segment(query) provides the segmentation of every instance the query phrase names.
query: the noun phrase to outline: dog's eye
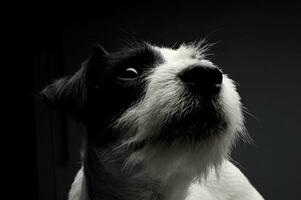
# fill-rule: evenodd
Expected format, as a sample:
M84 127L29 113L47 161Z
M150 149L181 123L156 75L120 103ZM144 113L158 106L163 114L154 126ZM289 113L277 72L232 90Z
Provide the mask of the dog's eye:
M119 78L124 79L133 79L137 78L139 74L137 70L134 68L126 68L126 69L120 72L119 77Z

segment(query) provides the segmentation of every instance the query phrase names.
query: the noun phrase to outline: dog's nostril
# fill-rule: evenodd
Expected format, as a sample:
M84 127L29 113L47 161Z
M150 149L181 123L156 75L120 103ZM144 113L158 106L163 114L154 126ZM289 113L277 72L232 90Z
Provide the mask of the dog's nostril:
M188 83L197 84L214 85L218 85L222 83L222 79L223 79L222 73L217 67L209 66L196 65L192 65L185 69L181 72L178 75L183 82Z
M222 83L223 77L222 73L218 68L214 66L200 65L191 65L178 74L179 78L185 83L202 88L207 90L219 88Z

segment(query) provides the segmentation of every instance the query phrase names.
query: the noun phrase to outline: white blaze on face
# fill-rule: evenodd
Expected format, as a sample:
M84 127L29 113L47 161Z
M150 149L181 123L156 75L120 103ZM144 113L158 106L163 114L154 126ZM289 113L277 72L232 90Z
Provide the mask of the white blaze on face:
M190 109L187 99L183 95L185 91L184 83L177 77L177 74L192 64L213 65L210 61L204 59L203 52L194 47L184 45L175 50L166 48L153 47L155 50L159 51L163 58L164 62L155 67L147 79L145 94L138 103L127 110L119 120L117 124L125 124L128 128L128 137L123 145L135 144L160 133L162 127L170 117L186 109ZM227 157L235 138L238 133L243 131L243 117L241 111L240 99L232 80L223 74L223 81L219 95L218 101L222 108L223 114L227 124L227 128L224 132L213 137L205 141L201 141L197 144L193 145L189 144L176 144L166 147L164 143L155 145L147 145L138 151L132 153L127 162L127 166L137 163L145 163L146 172L151 176L165 181L173 174L180 171L185 174L192 175L198 174L205 175L208 168L217 166Z

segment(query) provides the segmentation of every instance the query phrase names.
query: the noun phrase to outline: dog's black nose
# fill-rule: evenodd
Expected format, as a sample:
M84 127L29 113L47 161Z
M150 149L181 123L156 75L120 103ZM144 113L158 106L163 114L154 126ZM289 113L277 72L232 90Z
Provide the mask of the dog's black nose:
M216 66L210 65L206 65L199 64L195 65L192 65L188 67L179 73L178 75L181 80L188 85L194 88L196 88L205 94L211 93L210 94L218 92L222 83L223 77L222 73Z

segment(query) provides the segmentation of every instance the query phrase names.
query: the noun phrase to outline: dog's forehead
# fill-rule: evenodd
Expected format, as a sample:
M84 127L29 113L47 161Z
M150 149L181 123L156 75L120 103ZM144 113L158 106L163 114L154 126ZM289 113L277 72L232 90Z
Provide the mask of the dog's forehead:
M202 63L206 65L213 65L213 63L207 59L206 60L206 55L205 53L206 49L193 45L188 45L184 44L180 46L181 47L175 49L171 48L164 47L152 46L152 48L160 54L164 62L162 63L169 64L174 65L174 66L179 64L186 65L198 63Z
M152 47L155 51L159 52L165 62L172 62L188 60L197 60L203 62L210 62L207 60L205 60L205 49L192 45L190 45L182 44L180 47L175 49L171 48L164 47L152 46Z
M132 46L126 46L122 48L118 51L114 53L107 55L107 64L108 62L109 66L124 67L134 67L145 66L150 67L154 66L154 64L163 62L163 59L161 53L151 45L147 44L148 43L144 43L142 44L135 44Z

